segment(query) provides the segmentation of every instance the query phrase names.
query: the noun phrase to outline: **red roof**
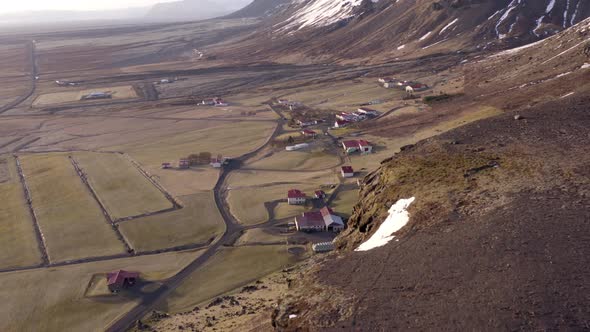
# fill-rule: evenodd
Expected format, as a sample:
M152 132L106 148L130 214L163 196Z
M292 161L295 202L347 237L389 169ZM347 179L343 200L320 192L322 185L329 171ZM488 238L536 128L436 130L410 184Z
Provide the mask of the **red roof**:
M288 198L305 198L306 196L304 193L297 189L292 189L288 191Z
M347 173L354 173L353 168L350 166L342 166L341 168L342 172Z
M107 273L107 281L108 285L112 285L123 284L123 282L127 279L136 279L140 276L138 272L130 272L122 270L118 270L113 272Z
M321 227L325 226L325 223L321 212L319 211L314 211L310 212L306 212L301 216L297 216L296 219L297 222L299 227Z
M343 141L343 143L342 143L345 148L357 148L359 146L359 142L355 140L351 140L349 141Z
M363 147L370 146L369 142L365 140L359 140L358 142L358 146Z
M314 135L318 134L316 132L312 130L306 129L307 130L303 130L302 133L305 135Z
M325 216L333 214L333 210L328 207L322 207L324 208L320 209L320 212L322 216Z
M315 191L315 195L319 197L324 196L325 196L325 192L321 190L317 190L319 191Z

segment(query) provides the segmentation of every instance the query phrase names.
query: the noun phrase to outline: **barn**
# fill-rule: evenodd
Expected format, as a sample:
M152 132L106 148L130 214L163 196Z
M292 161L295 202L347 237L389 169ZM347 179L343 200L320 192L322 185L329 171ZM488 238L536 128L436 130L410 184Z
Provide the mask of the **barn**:
M131 272L123 270L113 271L114 272L107 273L107 286L111 292L116 293L124 289L129 288L135 285L139 277L139 272Z

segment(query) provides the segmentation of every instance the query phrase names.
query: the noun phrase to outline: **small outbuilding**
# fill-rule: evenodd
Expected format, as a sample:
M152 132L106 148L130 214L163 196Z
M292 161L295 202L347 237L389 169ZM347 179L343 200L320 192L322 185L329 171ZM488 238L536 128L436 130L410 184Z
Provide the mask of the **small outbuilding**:
M171 163L167 162L163 163L161 165L162 170L163 169L168 169L172 168L172 167Z
M344 178L349 178L354 177L354 171L352 167L350 166L342 166L341 169L341 173Z
M331 242L324 242L320 243L317 243L312 245L312 250L316 253L323 253L333 251L335 248L334 244Z
M350 122L345 120L336 120L334 126L336 128L342 128L347 126Z
M317 199L324 199L326 197L326 193L325 192L321 190L318 190L314 192L314 197Z
M302 130L301 133L303 136L308 137L315 138L317 136L317 132L313 131L314 130L304 129L306 130Z
M124 289L129 288L134 286L139 278L139 272L131 272L123 270L119 270L113 272L107 273L107 286L111 292L116 293Z
M304 193L297 189L292 189L288 191L287 200L289 205L302 205L306 203L306 196Z
M221 168L223 164L223 160L218 158L212 158L210 164L213 168Z

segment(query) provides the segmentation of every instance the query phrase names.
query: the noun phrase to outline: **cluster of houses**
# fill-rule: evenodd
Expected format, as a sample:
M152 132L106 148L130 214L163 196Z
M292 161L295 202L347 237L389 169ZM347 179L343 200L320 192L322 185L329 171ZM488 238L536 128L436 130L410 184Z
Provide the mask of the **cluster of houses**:
M342 218L334 214L333 210L327 207L323 207L318 211L304 212L302 215L295 217L295 226L298 231L308 232L317 231L324 231L339 232L343 230L345 226Z
M395 88L399 89L404 90L409 93L427 90L429 88L428 85L422 83L410 81L401 80L394 78L388 77L379 78L379 83L383 84L383 88Z
M342 146L346 154L350 154L352 153L359 152L362 154L369 154L371 153L373 148L372 146L368 141L360 139L361 140L350 140L344 141L342 142Z
M200 104L201 105L208 106L223 107L228 106L230 105L221 98L217 97L213 98L211 98L202 100Z
M376 110L365 107L361 107L354 112L343 112L336 114L336 120L334 124L334 128L340 128L345 127L350 124L363 121L372 118L376 117L380 114Z
M329 207L324 207L317 211L305 212L295 218L295 226L299 232L309 232L313 231L320 232L341 232L344 228L344 223L340 217L334 214L334 212ZM305 193L298 189L292 189L287 192L287 202L291 205L303 205L307 200ZM324 199L327 195L321 190L314 191L314 197L317 199Z
M288 191L287 196L287 201L289 205L303 205L306 203L307 199L307 195L301 191L297 189L292 189ZM324 199L326 196L325 192L321 190L318 190L314 192L314 198L317 199Z
M335 215L331 209L327 207L324 207L316 211L305 212L295 218L295 225L297 230L306 232L315 231L326 231L339 232L344 229L344 223L341 217ZM302 205L306 203L307 197L305 193L297 189L290 189L287 195L288 204L293 205ZM314 197L317 199L324 199L326 196L325 192L318 190L314 192Z

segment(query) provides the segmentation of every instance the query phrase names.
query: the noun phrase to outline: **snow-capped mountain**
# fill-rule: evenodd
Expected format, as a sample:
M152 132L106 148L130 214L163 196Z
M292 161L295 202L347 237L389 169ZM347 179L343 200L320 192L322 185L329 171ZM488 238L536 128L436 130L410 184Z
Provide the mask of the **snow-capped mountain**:
M454 51L470 51L510 48L540 40L568 28L590 16L590 1L586 0L441 0L437 1L423 0L255 0L247 9L257 7L267 15L250 10L248 16L265 16L264 23L259 32L265 32L247 38L246 43L250 43L259 36L264 36L264 42L256 42L256 53L265 54L269 52L286 53L291 57L296 53L306 57L359 58L368 56L373 57L394 58L408 56L421 56L436 53ZM269 35L272 41L268 42Z
M364 0L315 0L311 1L303 0L293 0L299 4L303 4L303 6L295 12L287 22L285 29L294 28L299 30L308 27L318 27L325 26L336 23L342 20L346 20L355 16L355 10ZM373 2L378 2L378 0L374 0Z

